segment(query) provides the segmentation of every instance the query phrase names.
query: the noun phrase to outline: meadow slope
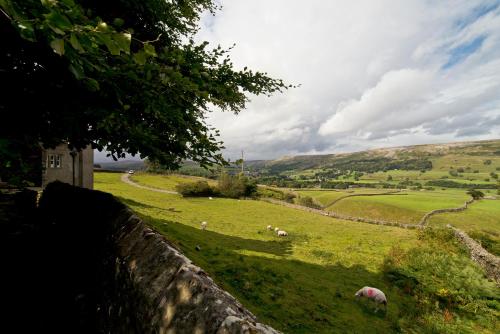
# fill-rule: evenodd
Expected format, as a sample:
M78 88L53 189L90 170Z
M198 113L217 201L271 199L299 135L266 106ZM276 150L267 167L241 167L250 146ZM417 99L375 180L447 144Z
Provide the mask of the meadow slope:
M136 188L120 181L120 174L97 173L95 177L95 188L112 193L136 212L148 223L176 244L184 253L213 277L217 283L234 295L263 321L287 333L329 333L333 332L384 333L418 329L422 326L431 328L451 328L437 312L427 314L413 321L408 320L409 311L417 307L416 297L406 294L388 281L382 270L395 251L403 252L426 248L426 243L415 230L348 222L254 200L239 200L219 198L183 198L179 195L161 193ZM374 313L371 306L356 302L353 297L356 290L365 285L377 286L385 291L390 302L387 313ZM487 333L494 332L490 314L480 323L473 319L461 319L461 328L474 328ZM484 276L479 268L473 264L464 255L450 255L464 262L479 280ZM267 225L277 226L289 232L289 237L281 239L265 229ZM148 176L149 181L140 180L140 176L134 178L151 185L162 181L156 176ZM208 221L208 231L200 230L200 221ZM487 281L481 283L491 291L491 285Z

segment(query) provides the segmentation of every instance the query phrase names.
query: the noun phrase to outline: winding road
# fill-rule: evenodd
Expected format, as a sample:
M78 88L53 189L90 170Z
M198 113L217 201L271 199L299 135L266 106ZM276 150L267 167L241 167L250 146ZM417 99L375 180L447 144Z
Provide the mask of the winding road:
M178 194L177 192L173 191L155 188L141 185L135 182L130 179L130 174L126 173L124 174L122 174L121 179L122 182L126 183L135 187L152 191L169 194Z

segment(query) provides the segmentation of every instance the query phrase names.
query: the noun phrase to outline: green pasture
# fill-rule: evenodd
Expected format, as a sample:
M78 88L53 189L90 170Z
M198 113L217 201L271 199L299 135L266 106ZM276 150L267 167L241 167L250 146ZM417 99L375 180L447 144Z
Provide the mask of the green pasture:
M142 185L160 189L170 190L175 191L176 185L180 183L191 182L201 180L209 182L209 184L216 184L216 182L212 180L200 177L180 175L178 174L157 174L139 173L135 173L131 178L131 180Z
M428 212L436 209L457 207L462 205L469 197L464 190L453 190L449 189L444 191L405 191L400 194L390 195L349 197L342 200L327 208L327 210L351 216L406 223L418 223L423 216Z
M424 172L418 171L390 170L392 171L371 173L365 174L360 180L360 182L369 181L375 181L386 182L389 175L392 177L392 183L397 183L409 179L410 181L419 182L424 185L426 181L444 179L460 183L489 184L496 183L496 180L492 178L489 173L483 172L476 173L468 172L459 173L460 177L454 177L449 174L448 170L444 171L434 170ZM485 181L485 179L490 179L490 181Z
M485 199L471 203L466 211L455 213L445 213L432 216L428 223L432 226L445 226L449 224L467 232L474 238L479 241L490 251L500 257L500 200L492 200Z
M364 188L353 188L355 189L341 190L325 190L321 189L315 190L307 189L309 190L296 190L295 192L301 196L307 196L311 197L320 203L324 206L327 206L335 200L353 195L354 194L378 194L386 192L391 191L391 189L386 189Z
M235 296L261 320L286 333L351 333L426 332L423 328L446 328L453 332L455 327L464 328L475 328L486 333L496 332L489 313L480 319L472 316L450 324L444 323L439 311L425 311L424 315L411 311L419 305L415 296L408 295L388 281L382 270L394 248L409 252L422 248L426 241L417 239L418 231L338 220L311 213L253 200L189 198L137 188L120 181L120 174L98 173L95 177L95 188L112 193L136 212L147 222L177 245L186 255L213 277L218 284ZM375 313L371 305L355 301L353 297L356 290L365 285L376 286L385 291L389 302L387 313ZM164 187L169 179L173 183L183 181L170 176L144 176L133 176L144 184ZM458 256L480 278L483 272L464 255L445 255L450 259ZM287 238L278 238L273 232L265 230L267 225L284 229L290 234ZM206 221L208 225L206 232L200 229L200 221ZM491 284L486 281L483 285L491 289ZM197 245L202 251L195 251Z
M448 171L452 166L455 170L460 167L465 168L469 167L473 170L477 170L484 173L489 173L496 170L496 167L500 167L500 157L496 156L484 155L475 156L477 155L450 154L441 157L433 158L431 159L433 166L433 170L440 171ZM485 160L490 160L493 162L488 165L484 164Z

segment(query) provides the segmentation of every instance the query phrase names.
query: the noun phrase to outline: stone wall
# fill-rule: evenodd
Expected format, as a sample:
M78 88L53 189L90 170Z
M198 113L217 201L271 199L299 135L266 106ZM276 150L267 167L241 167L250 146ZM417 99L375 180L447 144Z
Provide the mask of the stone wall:
M344 215L330 211L327 211L319 209L311 208L299 205L273 199L269 198L262 198L261 200L267 202L284 206L291 208L309 212L318 214L338 219L347 220L355 222L359 222L378 225L392 226L404 228L409 229L421 228L420 225L413 224L409 224L397 222L380 220L373 219L360 217L356 217Z
M437 209L429 212L423 216L423 217L419 223L419 225L424 226L427 222L433 215L441 213L456 212L460 212L466 210L468 207L468 205L475 201L474 200L473 198L465 202L463 206L452 208Z
M492 254L487 251L477 242L473 239L469 237L466 233L448 224L447 227L452 229L457 239L465 245L469 250L472 259L480 265L486 272L487 276L495 281L500 284L500 258Z
M247 310L231 295L218 287L208 275L188 259L165 238L149 228L125 206L109 194L70 186L58 182L47 185L40 202L40 208L48 224L56 226L53 233L60 233L53 239L61 241L61 249L72 259L70 265L77 264L78 275L85 275L87 279L81 279L86 287L75 291L75 300L82 300L90 321L94 321L97 332L105 333L279 333L268 326L258 323L255 316Z
M393 195L407 195L407 193L402 193L400 189L395 191L390 191L381 193L377 193L357 194L350 194L343 197L338 198L325 205L324 208L327 208L333 205L342 200L352 197L364 197L369 196L367 197L374 196Z

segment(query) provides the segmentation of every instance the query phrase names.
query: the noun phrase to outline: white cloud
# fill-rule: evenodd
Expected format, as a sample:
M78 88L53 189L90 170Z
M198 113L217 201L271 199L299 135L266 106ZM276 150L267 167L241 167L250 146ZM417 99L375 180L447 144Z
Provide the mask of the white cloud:
M432 91L432 73L411 69L403 69L386 73L381 79L376 86L365 91L359 100L352 100L341 104L334 115L318 128L321 135L352 133L360 134L377 130L384 130L388 131L395 130L403 126L407 127L414 125L416 108L421 104L426 95ZM406 116L401 119L401 115Z
M207 26L200 31L198 39L227 47L236 44L231 56L237 67L249 66L302 86L271 98L253 97L246 110L238 115L216 112L209 114L209 122L221 130L227 156L237 157L242 148L249 158L274 158L287 154L327 153L372 147L500 137L499 126L487 125L500 114L500 8L492 6L496 1L454 0L431 2L417 0L339 1L310 0L306 2L295 0L226 0L216 17L204 20ZM479 38L483 40L474 51L467 49L467 45ZM459 119L479 120L474 128ZM494 8L488 12L483 8Z

